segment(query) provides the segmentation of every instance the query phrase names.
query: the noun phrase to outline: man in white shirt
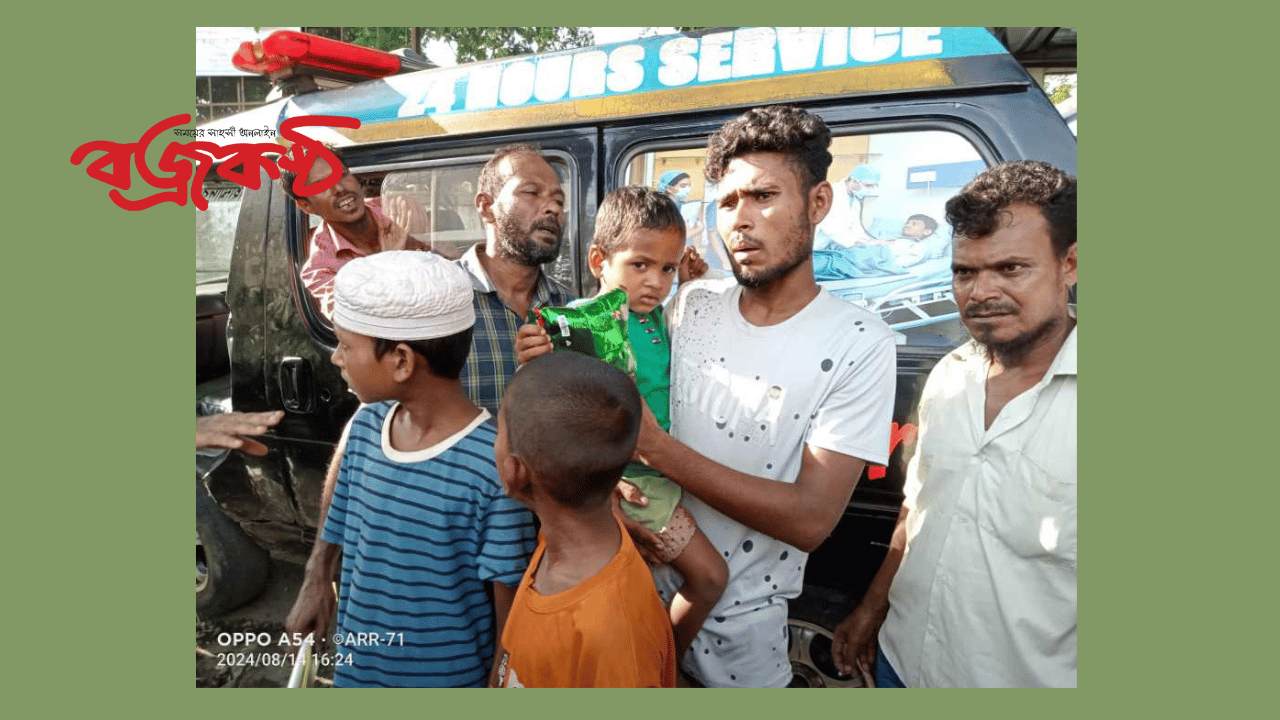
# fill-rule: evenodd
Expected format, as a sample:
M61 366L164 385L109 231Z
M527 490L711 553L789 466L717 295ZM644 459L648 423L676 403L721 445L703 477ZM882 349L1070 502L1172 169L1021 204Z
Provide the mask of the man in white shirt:
M837 628L832 655L845 672L874 669L879 687L1076 686L1077 671L1076 319L1067 300L1077 277L1076 180L1044 162L1022 161L988 169L947 203L947 219L954 228L953 288L962 319L974 339L940 361L927 380L920 405L919 446L908 467L904 503L886 558L859 606Z
M709 140L705 171L709 182L716 183L716 224L730 255L734 279L690 282L679 294L669 320L672 339L671 384L671 435L664 434L650 412L646 413L637 448L638 458L683 487L686 507L729 566L729 584L683 661L682 668L697 683L718 687L784 687L793 676L787 653L787 600L800 595L807 557L836 527L866 462L883 464L887 459L895 373L894 334L876 315L831 295L815 283L811 253L814 229L830 209L833 188L824 178L831 162L829 130L820 118L790 106L756 108L723 126ZM680 579L663 567L655 580L668 599ZM631 533L652 546L657 539L641 528Z

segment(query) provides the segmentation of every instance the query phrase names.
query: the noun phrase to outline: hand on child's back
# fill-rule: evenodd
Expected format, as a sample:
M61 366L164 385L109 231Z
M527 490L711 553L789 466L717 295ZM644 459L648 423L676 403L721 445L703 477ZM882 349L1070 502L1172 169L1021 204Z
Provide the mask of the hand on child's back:
M518 364L523 365L535 359L552 351L552 344L545 330L538 325L529 323L521 326L517 332L515 347L517 355Z

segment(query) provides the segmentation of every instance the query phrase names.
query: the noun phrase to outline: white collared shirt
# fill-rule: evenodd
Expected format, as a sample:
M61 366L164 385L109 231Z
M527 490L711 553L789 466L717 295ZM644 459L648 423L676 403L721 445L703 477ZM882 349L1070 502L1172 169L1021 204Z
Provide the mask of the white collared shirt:
M909 466L905 485L907 550L890 589L890 609L879 640L892 666L909 687L1076 686L1077 653L1076 332L1074 328L1040 382L1003 407L989 429L985 428L985 388L989 363L973 341L946 356L929 376L920 405L919 449Z

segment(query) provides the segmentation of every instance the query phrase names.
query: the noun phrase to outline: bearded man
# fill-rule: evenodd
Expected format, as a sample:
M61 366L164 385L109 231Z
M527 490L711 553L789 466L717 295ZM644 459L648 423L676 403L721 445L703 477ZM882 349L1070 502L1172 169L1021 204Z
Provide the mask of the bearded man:
M681 664L688 683L714 687L785 687L793 676L787 653L787 601L800 595L807 557L836 527L866 463L886 463L894 392L895 346L892 332L875 314L833 296L815 283L812 259L813 232L832 206L832 187L825 179L831 160L830 131L820 118L792 106L756 108L722 126L709 140L704 174L716 186L716 224L731 261L733 279L690 282L679 294L670 320L672 399L670 436L646 411L637 448L640 459L683 487L687 509L729 567L729 584ZM668 598L680 582L665 566L657 575L660 591ZM653 546L657 537L629 526L642 545Z
M525 322L529 310L545 306L563 307L575 298L571 291L544 273L541 265L555 260L559 254L565 217L565 194L554 170L535 145L523 144L499 148L480 172L475 205L485 230L486 242L473 246L457 261L472 277L476 318L472 349L461 375L462 386L474 403L496 415L506 384L517 368L514 344L517 329Z
M972 340L944 357L930 373L920 402L917 452L908 466L904 504L884 562L858 607L837 628L832 650L836 666L846 671L875 669L877 687L1074 687L1077 683L1077 322L1069 294L1077 279L1076 180L1046 162L1022 161L994 167L978 176L946 204L947 219L954 229L952 264L955 299Z

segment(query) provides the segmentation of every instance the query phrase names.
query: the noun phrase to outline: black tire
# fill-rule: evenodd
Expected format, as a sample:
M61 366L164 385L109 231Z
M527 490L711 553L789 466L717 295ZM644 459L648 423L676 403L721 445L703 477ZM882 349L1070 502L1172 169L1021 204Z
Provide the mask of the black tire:
M231 611L257 597L265 587L270 565L269 555L252 541L239 526L222 513L208 493L202 482L197 478L196 489L197 529L197 616L202 619L212 619Z
M831 643L834 628L850 611L852 604L843 594L820 587L808 587L800 598L789 602L788 633L788 655L792 663L793 678L788 687L801 688L864 687L860 677L842 675L836 670L831 653Z

